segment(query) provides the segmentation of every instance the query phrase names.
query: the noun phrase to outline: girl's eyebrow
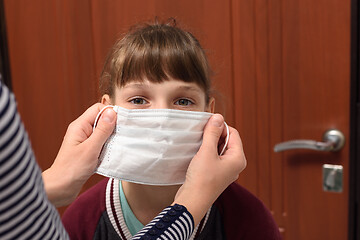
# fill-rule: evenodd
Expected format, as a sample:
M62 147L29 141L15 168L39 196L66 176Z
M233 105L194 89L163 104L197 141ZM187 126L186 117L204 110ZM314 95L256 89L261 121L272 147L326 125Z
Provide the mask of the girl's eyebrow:
M198 87L188 86L179 86L178 89L189 91L192 91L201 92L201 89L197 88Z

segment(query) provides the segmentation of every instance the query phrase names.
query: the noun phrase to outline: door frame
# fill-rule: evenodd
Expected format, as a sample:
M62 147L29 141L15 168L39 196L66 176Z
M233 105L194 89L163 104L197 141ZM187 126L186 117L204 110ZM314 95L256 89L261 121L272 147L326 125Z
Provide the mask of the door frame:
M1 78L5 85L11 90L12 88L11 80L10 65L8 50L7 35L6 26L5 15L4 4L3 0L0 0L0 73L2 76Z
M359 35L360 31L360 11L359 0L352 0L351 3L351 65L350 110L350 137L349 141L350 145L350 177L349 182L350 186L349 197L349 240L360 240L360 167L360 96L360 39Z

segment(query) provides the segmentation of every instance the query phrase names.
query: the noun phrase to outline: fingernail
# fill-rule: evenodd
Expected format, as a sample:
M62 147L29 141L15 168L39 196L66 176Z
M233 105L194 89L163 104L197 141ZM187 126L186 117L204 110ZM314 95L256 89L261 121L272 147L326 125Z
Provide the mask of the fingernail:
M210 120L210 124L216 127L220 127L222 126L224 121L223 117L220 114L216 114L212 116Z
M108 123L112 123L114 121L115 117L115 113L114 111L110 109L106 109L103 113L101 117L102 120Z

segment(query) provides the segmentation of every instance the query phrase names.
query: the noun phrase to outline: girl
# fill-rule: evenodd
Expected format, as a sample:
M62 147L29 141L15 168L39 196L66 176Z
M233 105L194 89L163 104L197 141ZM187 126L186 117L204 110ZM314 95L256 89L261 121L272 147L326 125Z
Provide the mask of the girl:
M172 25L154 23L134 28L114 45L113 49L107 60L101 77L100 88L103 95L102 104L116 105L128 109L171 109L202 112L214 112L215 100L211 97L210 68L204 51L195 37L190 33ZM186 191L186 187L181 185L161 186L155 186L119 180L110 178L101 182L86 192L68 208L63 217L63 222L72 239L101 239L105 238L118 239L129 239L166 207L179 201L189 208L189 200L176 198L176 194ZM196 214L196 208L189 209L194 215L194 220L196 227L190 239L210 239L280 239L278 229L270 213L258 199L236 183L232 183L223 193L219 192L213 195L215 203L206 210ZM229 163L229 167L238 173L244 168L246 163L242 151L241 142L235 129L230 128L230 138L229 145L223 156L218 155L217 144L201 148L190 164L197 164L201 161L207 161L206 171L199 171L185 177L196 180L199 173L203 178L212 167L214 173L220 164ZM220 183L217 175L209 175L210 182L215 185ZM204 191L205 197L207 188L198 181L199 196ZM233 174L229 179L229 183L236 180L237 174ZM200 204L210 201L199 198L196 203ZM176 234L169 232L167 236L174 239ZM224 128L221 120L218 127Z

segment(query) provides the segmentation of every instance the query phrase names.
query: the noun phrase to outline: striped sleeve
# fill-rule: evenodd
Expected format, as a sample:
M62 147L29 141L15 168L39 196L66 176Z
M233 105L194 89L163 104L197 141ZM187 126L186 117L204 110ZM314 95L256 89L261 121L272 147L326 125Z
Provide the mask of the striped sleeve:
M156 217L132 238L134 240L142 240L161 239L168 240L166 239L177 240L186 240L190 238L193 232L194 228L194 221L192 215L187 211L186 207L176 204L174 206L170 206L166 208Z
M45 192L40 169L35 160L28 137L17 111L15 99L13 94L0 82L0 239L68 239L68 235L63 227L57 211L48 200Z

